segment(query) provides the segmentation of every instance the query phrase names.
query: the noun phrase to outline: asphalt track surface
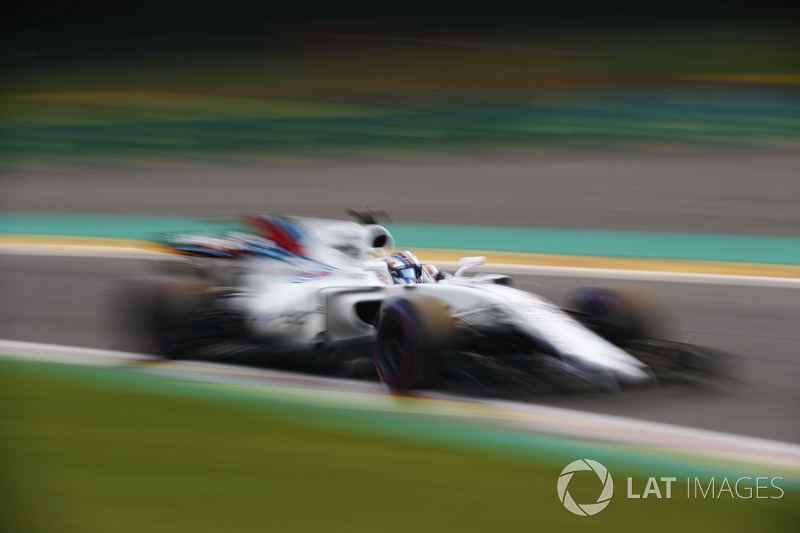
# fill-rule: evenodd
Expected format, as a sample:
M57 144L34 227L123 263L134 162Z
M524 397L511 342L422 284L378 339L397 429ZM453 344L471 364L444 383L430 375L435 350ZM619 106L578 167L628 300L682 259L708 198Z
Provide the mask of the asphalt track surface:
M800 443L800 389L796 386L800 378L800 288L736 286L697 283L649 282L649 286L663 295L672 317L672 338L702 344L740 355L738 380L703 388L671 387L658 390L634 391L617 395L597 394L537 397L533 401L543 404L785 441ZM147 264L142 260L56 257L37 257L1 255L0 265L0 338L100 348L119 348L111 333L113 324L107 312L110 289L117 279L148 273ZM584 277L566 277L515 275L518 285L538 292L558 302L575 286L610 282Z
M387 210L395 222L438 223L785 236L800 235L800 155L786 151L733 150L710 152L705 148L693 154L652 154L574 153L556 156L429 154L427 160L386 161L314 159L283 164L233 165L177 166L173 168L127 168L37 172L7 171L0 175L0 210L10 213L169 215L233 215L243 213L274 213L341 218L347 208L366 205Z

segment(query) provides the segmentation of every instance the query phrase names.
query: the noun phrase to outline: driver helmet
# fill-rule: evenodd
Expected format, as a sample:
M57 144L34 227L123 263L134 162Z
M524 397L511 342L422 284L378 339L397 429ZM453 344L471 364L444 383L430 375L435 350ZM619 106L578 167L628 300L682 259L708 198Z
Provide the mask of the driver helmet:
M434 283L439 281L441 275L437 267L431 264L423 264L421 274L422 282L427 283Z
M414 254L409 251L402 251L394 254L389 258L388 267L395 284L413 284L422 282L422 276L423 266Z

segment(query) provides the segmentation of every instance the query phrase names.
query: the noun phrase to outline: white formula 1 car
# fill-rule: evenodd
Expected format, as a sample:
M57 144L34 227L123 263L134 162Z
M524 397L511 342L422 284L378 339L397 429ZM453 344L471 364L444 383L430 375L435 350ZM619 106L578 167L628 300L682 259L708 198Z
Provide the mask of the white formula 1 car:
M395 284L385 260L394 243L392 236L369 212L355 212L358 222L292 217L244 216L246 229L223 234L193 233L167 235L163 242L175 258L159 264L164 274L121 282L115 301L140 348L167 358L190 358L297 369L341 375L376 374L392 390L459 386L480 391L548 391L585 387L613 390L715 372L724 354L696 346L647 338L646 312L632 295L595 287L576 291L565 310L534 294L515 288L508 276L492 274L463 275L483 263L484 258L463 257L454 275L440 274L436 283Z

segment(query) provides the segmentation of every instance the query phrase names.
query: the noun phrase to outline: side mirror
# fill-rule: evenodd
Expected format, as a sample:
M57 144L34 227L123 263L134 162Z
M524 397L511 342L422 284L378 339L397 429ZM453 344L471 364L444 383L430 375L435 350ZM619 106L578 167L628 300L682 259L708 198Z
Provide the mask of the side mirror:
M486 257L482 256L474 256L470 257L464 257L460 259L457 269L455 273L455 277L462 277L464 272L468 270L473 268L478 267L486 263Z
M388 272L388 266L386 262L382 261L367 261L360 264L361 268L367 271L373 271Z

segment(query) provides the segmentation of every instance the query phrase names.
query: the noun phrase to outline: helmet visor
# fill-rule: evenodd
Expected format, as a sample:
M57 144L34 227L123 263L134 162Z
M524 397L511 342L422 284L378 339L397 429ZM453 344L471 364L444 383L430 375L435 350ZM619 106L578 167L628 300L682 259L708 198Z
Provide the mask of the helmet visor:
M407 267L409 268L399 269L395 271L397 277L407 283L415 282L417 277L414 267Z

